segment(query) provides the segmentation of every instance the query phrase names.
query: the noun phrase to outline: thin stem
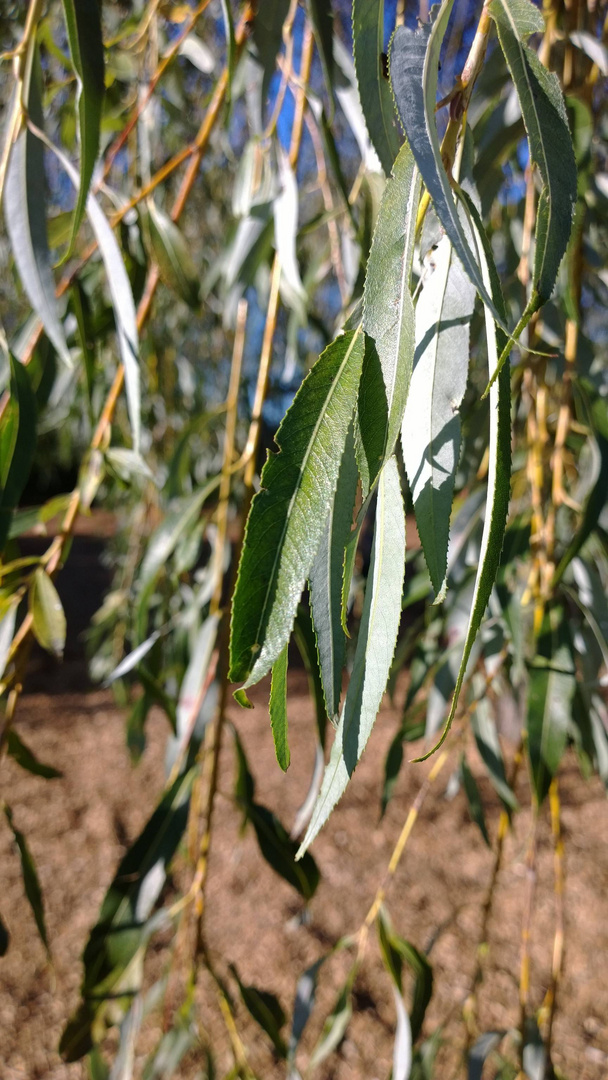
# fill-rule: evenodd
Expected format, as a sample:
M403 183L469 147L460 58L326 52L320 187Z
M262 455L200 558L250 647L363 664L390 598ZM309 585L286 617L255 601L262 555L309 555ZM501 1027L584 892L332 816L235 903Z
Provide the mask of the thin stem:
M525 1042L525 1030L529 998L530 976L530 942L536 883L536 855L538 820L538 807L535 803L533 810L533 818L526 859L526 877L521 936L521 950L519 987L521 1044L520 1048L521 1068L523 1072L523 1054Z

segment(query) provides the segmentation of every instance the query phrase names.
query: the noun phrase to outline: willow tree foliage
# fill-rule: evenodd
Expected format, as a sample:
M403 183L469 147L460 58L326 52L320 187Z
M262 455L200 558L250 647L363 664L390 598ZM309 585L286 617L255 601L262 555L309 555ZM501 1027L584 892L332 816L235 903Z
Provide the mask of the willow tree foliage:
M67 628L56 586L77 517L95 504L114 510L119 526L113 545L114 584L91 628L91 670L127 709L127 743L135 760L143 751L148 710L159 706L169 722L166 788L150 820L117 869L84 952L81 1000L60 1041L67 1062L88 1056L93 1076L130 1076L145 1009L142 982L146 947L157 930L171 928L191 945L174 1014L143 1076L178 1075L183 1054L196 1052L211 1077L215 1056L196 1024L195 969L208 965L233 1034L231 984L293 1078L317 1070L346 1033L366 938L375 925L396 1008L393 1078L431 1078L442 1032L422 1028L434 981L429 959L393 927L380 888L359 934L341 939L334 950L355 949L348 977L308 1062L298 1050L326 955L297 980L291 1024L277 999L209 960L204 910L220 751L232 742L235 761L234 801L258 839L261 857L309 904L321 878L310 847L353 777L387 690L406 693L402 720L384 764L382 808L387 808L409 743L427 785L450 762L499 869L510 821L519 808L514 781L526 762L533 820L528 865L533 871L536 823L549 802L556 847L556 900L561 903L560 766L571 743L584 776L595 770L608 785L608 517L606 110L605 3L447 0L429 10L375 0L294 1L98 4L97 0L31 0L2 16L4 129L0 184L10 259L4 266L0 417L0 688L3 705L2 752L41 778L57 775L20 738L19 697L32 641L61 657ZM230 691L247 707L249 689L270 673L269 729L282 770L290 765L288 723L291 638L308 674L315 715L316 765L308 796L292 831L260 802L239 734L225 720ZM464 1007L468 1076L478 1076L492 1054L496 1077L551 1075L551 1039L561 960L559 916L547 1003L535 1014L527 990L527 921L522 934L521 1025L507 1033L479 1031L474 984ZM10 807L4 809L40 934L48 950L43 898L28 844ZM503 807L497 827L488 821L469 759L475 745ZM75 475L74 489L33 507L29 493L59 465ZM191 884L184 896L166 900L166 873L181 849ZM41 557L22 555L19 537L55 523ZM227 1076L252 1076L242 1043L233 1037L235 1060ZM119 1055L108 1065L105 1034L120 1023ZM388 871L393 874L418 808L411 810ZM414 517L420 544L406 551L406 516ZM516 717L516 741L505 739L500 719L507 712Z

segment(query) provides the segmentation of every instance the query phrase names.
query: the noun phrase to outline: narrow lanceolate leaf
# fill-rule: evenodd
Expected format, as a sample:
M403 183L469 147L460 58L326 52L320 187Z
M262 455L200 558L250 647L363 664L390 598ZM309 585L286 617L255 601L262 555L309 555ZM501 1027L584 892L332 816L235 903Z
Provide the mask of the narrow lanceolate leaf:
M125 374L125 386L134 450L139 451L141 422L140 418L141 408L140 375L138 358L139 346L135 307L130 283L120 250L111 227L94 196L90 192L86 204L86 211L99 248L106 272L114 313L119 351ZM63 153L53 143L45 142L58 159L74 185L78 186L78 175Z
M567 625L562 608L553 608L546 613L536 645L534 662L529 672L528 701L526 728L527 734L527 745L533 789L538 805L542 803L548 792L551 781L556 773L566 746L576 685L574 663Z
M44 569L39 567L34 574L29 593L29 607L33 622L33 632L40 645L48 651L59 657L63 654L66 632L66 619L58 593L51 579Z
M277 760L282 770L286 771L290 762L290 753L288 743L287 690L288 645L286 645L275 662L272 669L271 691L269 701L269 708L272 732Z
M402 426L402 442L405 465L414 504L417 527L437 602L445 595L450 520L456 471L460 452L460 421L458 412L466 387L469 357L469 325L475 301L475 290L463 270L448 237L444 236L432 256L431 272L426 276L416 307L416 351L413 374Z
M222 13L226 39L226 64L228 76L228 83L227 96L230 100L232 81L236 57L236 45L234 27L234 23L230 0L221 0Z
M24 887L27 899L31 907L39 934L48 955L49 953L49 946L45 918L43 896L36 868L26 840L22 832L15 826L11 809L5 803L4 812L16 843L20 857Z
M353 50L360 100L369 134L385 174L389 176L402 141L389 83L385 69L384 46L384 0L353 0L352 20L353 28Z
M262 104L264 104L268 95L271 80L275 70L277 55L281 47L283 25L289 11L289 0L265 0L257 8L253 17L252 36L258 58L263 70L262 95Z
M392 454L399 432L407 398L414 361L415 333L414 307L411 295L411 275L418 205L421 185L419 173L409 147L405 144L401 149L394 165L392 178L388 180L383 196L370 251L365 284L363 325L366 332L374 341L381 369L386 399L387 428L384 452L385 458Z
M478 701L477 706L471 718L471 724L478 751L487 769L492 784L508 812L517 811L519 805L515 795L507 780L501 747L495 721L492 712L492 707L488 698L484 697Z
M487 829L483 804L477 783L473 774L470 769L464 752L461 756L460 768L464 791L466 796L469 813L472 820L479 828L484 840L488 847L492 847Z
M405 520L398 468L394 458L389 458L380 475L372 556L353 669L329 761L326 768L321 788L304 841L298 853L299 858L313 841L343 793L368 740L381 703L390 670L400 622L402 590L405 566Z
M347 438L335 492L327 523L310 573L309 582L312 615L316 634L319 663L327 713L333 720L338 712L342 685L342 670L345 658L345 635L342 623L342 595L346 547L351 533L358 478L357 467L354 450L354 440L351 427Z
M445 740L453 721L471 652L487 606L499 566L509 505L511 456L510 403L510 366L504 364L490 390L490 417L488 473L485 518L472 603L462 656L450 709L442 735L436 746L419 760L429 757ZM486 290L491 290L495 305L504 316L504 303L498 279L478 213L472 201L463 193L463 205L467 212L477 254L483 273ZM504 336L496 325L491 312L486 305L485 315L489 376L493 377L505 344Z
M279 454L270 454L261 475L261 490L254 499L249 517L233 605L230 678L234 681L246 680L245 687L258 682L270 669L289 638L301 593L319 544L331 505L348 432L355 405L363 355L363 334L358 330L341 335L326 349L301 386L276 435Z
M36 448L36 401L27 370L12 354L9 359L10 363L10 396L0 422L0 550L1 552L9 535L12 518L30 473Z
M381 908L377 923L380 947L383 961L401 997L403 992L402 977L403 961L410 968L414 976L413 998L409 1021L411 1025L411 1038L415 1043L420 1033L426 1011L432 995L433 981L433 972L427 956L395 932L385 911Z
M58 312L47 238L45 176L42 144L28 127L23 129L11 151L6 175L4 197L4 217L14 259L25 291L31 304L42 324L46 334L64 363L71 368L72 362ZM32 53L27 102L28 116L37 127L41 128L43 123L41 96L41 72L37 47Z
M99 0L63 0L70 52L78 80L78 105L80 148L80 178L77 200L73 216L71 245L75 239L83 217L92 176L99 149L101 120L105 88L104 77L104 57L101 24L101 14Z
M191 307L197 307L200 300L200 276L193 262L186 240L181 232L168 215L158 208L152 199L147 202L148 218L148 230L151 252L156 263L163 283Z
M187 821L190 793L194 774L192 770L179 778L164 795L140 835L124 856L103 901L97 924L93 927L83 954L84 974L81 990L82 1002L63 1032L59 1049L66 1062L78 1060L91 1049L93 1042L93 1026L101 1020L108 1007L125 1012L124 1001L130 1001L139 988L140 972L133 969L133 961L151 933L148 921L165 882L167 869L181 839Z
M442 162L441 152L435 119L440 52L454 0L444 0L433 22L422 24L416 32L400 25L393 36L390 58L390 76L397 110L422 178L433 202L434 208L467 274L498 323L506 331L503 314L499 312L484 280L481 269L470 246L456 207L449 180Z
M312 24L327 91L333 106L334 63L333 48L333 41L334 21L331 0L307 0L307 6Z
M538 167L543 185L537 209L533 282L534 289L529 306L534 311L551 296L561 261L568 245L577 193L577 171L565 105L557 76L545 68L534 51L522 41L533 32L544 30L544 21L540 12L529 0L491 0L489 11L496 24L500 44L518 95L529 142L531 157Z

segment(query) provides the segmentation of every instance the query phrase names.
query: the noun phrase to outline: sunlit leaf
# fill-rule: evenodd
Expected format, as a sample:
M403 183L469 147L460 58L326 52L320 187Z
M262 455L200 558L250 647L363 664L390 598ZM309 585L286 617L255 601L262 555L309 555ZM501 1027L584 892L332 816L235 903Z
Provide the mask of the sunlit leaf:
M528 700L526 725L527 737L527 748L534 792L538 805L542 803L548 792L550 784L557 771L566 745L576 685L574 662L567 626L562 609L555 607L547 611L536 643L535 658L529 670Z
M343 793L368 740L380 706L388 678L399 627L401 612L401 596L405 564L405 520L398 468L395 459L390 458L380 474L372 557L366 588L364 605L352 673L320 793L304 840L297 855L302 855L313 841Z
M154 260L158 266L161 278L166 286L177 294L185 303L194 308L198 307L200 300L200 274L194 265L188 244L180 230L166 213L157 207L151 198L147 204L148 217L147 222L151 251Z
M34 573L29 592L29 608L33 622L33 631L40 645L45 649L58 657L62 656L65 644L66 630L66 620L61 601L52 580L43 568L39 567Z
M275 437L280 453L270 455L261 475L261 489L254 499L248 521L232 612L230 677L232 681L246 680L245 687L253 685L267 673L289 638L301 593L321 538L337 482L340 464L355 403L363 354L362 333L355 331L340 336L325 351L302 384Z
M310 1055L308 1066L310 1071L316 1068L338 1047L345 1035L352 1016L352 989L357 970L356 963L350 970L345 983L337 998L332 1011L326 1019L318 1042Z
M0 419L0 550L1 552L9 535L14 512L29 476L36 449L36 401L27 370L17 359L10 355L10 398Z
M286 645L273 665L269 706L271 726L277 760L282 770L286 771L290 762L290 755L288 741L287 692L288 647Z
M27 126L21 132L11 150L4 188L4 217L13 255L25 291L51 342L64 363L71 368L72 362L63 327L59 318L47 239L45 178L43 145ZM41 99L42 80L38 50L33 48L30 56L31 64L27 98L26 103L29 117L38 128L43 128L43 119Z
M101 23L101 12L99 0L63 0L69 46L78 82L78 105L80 148L80 177L77 200L73 215L71 245L75 240L83 217L92 176L99 149L102 111L105 90L104 71L104 56Z

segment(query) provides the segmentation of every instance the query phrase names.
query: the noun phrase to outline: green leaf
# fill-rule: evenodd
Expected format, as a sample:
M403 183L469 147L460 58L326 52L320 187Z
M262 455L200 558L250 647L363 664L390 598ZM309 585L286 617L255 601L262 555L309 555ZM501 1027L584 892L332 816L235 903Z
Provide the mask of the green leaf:
M380 948L384 964L392 979L401 999L403 994L402 975L402 967L404 960L414 975L414 988L410 1020L411 1028L411 1041L415 1042L420 1034L425 1014L432 995L433 983L432 969L427 957L408 941L401 937L395 932L385 911L381 908L377 921Z
M498 309L479 265L471 249L456 207L449 180L443 165L435 118L437 94L439 56L454 0L444 0L432 22L422 24L415 32L404 26L397 27L391 43L390 60L390 77L397 109L415 160L436 212L467 274L497 322L506 331L504 311Z
M66 621L61 601L52 580L43 568L39 567L34 573L29 592L29 608L33 621L33 632L40 645L45 649L58 657L62 656L65 644L66 630Z
M104 72L104 57L99 0L63 0L69 46L78 82L78 104L80 147L80 180L76 205L74 209L70 250L75 240L83 217L92 176L99 151L101 121L105 91Z
M200 301L200 286L199 273L194 265L187 242L179 229L167 214L158 208L151 198L147 203L147 227L152 257L158 266L161 279L164 284L192 308L198 308Z
M355 404L363 354L362 333L356 330L340 336L326 349L302 384L276 435L280 453L270 455L262 472L260 492L254 498L249 516L233 604L230 650L230 677L232 681L245 680L245 688L259 681L269 670L289 638L301 593L320 541L332 501L348 431Z
M395 459L391 457L380 474L372 555L353 669L329 761L307 833L298 853L299 858L313 841L343 793L368 740L380 706L388 678L401 617L401 597L405 565L405 520L398 468Z
M312 964L298 979L293 1009L293 1017L288 1049L288 1065L290 1070L289 1074L290 1080L292 1076L296 1051L315 1004L318 973L328 956L324 956Z
M321 677L328 716L333 720L338 712L342 686L342 671L345 660L345 634L342 625L342 597L345 551L351 532L358 479L357 467L354 450L354 440L351 426L348 434L329 517L309 575L309 585L312 614L316 636Z
M143 592L152 587L160 570L165 567L181 539L191 531L199 520L202 507L219 485L219 476L210 479L195 493L188 497L171 503L171 508L162 522L152 534L149 540L145 555L141 563L138 579L138 587Z
M479 828L484 840L488 847L492 847L487 829L483 805L477 783L468 765L465 754L463 753L460 760L460 769L464 791L466 796L469 813L472 820Z
M430 263L416 307L416 351L413 374L402 426L402 442L405 466L410 485L419 535L437 602L445 596L450 521L456 472L460 455L460 425L459 410L466 388L469 359L469 326L475 299L475 290L467 278L448 238L444 236L430 257Z
M333 43L334 21L331 0L307 0L307 7L313 30L323 72L326 88L331 102L333 102L334 68Z
M4 674L8 657L12 643L16 623L17 611L20 600L19 594L6 600L3 596L0 608L0 681Z
M300 605L294 625L294 638L302 659L308 677L309 689L315 708L318 736L320 744L324 746L327 721L327 712L319 667L317 645L311 615L307 608Z
M3 548L10 531L14 510L17 506L30 472L36 449L36 401L27 368L10 354L10 397L0 421L0 552Z
M35 775L48 779L59 778L63 776L62 772L51 766L43 764L20 738L14 728L10 728L6 738L7 753L25 770Z
M302 862L295 862L297 844L290 837L278 818L265 807L255 802L255 783L250 771L242 744L235 729L233 729L237 758L237 777L235 787L235 797L244 812L244 824L248 821L253 825L261 853L273 870L299 892L306 901L310 900L316 891L320 878L320 874L315 861L308 853Z
M504 1036L505 1032L501 1031L490 1031L482 1034L476 1041L470 1052L468 1060L468 1080L482 1080L483 1069L485 1061L489 1056L498 1046Z
M277 997L273 994L253 986L248 986L243 984L234 965L230 963L230 970L238 985L242 1000L251 1016L262 1029L270 1038L279 1057L284 1059L287 1055L287 1047L281 1031L286 1021L286 1017Z
M23 833L15 826L11 809L5 803L4 810L6 818L11 829L19 852L25 893L33 914L40 937L50 959L50 953L45 918L43 897L36 868Z
M471 724L477 747L481 757L487 769L490 780L492 784L508 812L518 810L519 805L514 793L507 781L502 752L496 726L489 701L485 698L478 702L471 719Z
M392 168L402 142L389 83L385 71L384 42L385 0L353 0L352 15L353 49L359 94L368 132L386 176L390 176Z
M387 182L381 203L370 252L365 283L363 325L366 332L374 341L380 364L386 399L387 420L384 453L384 460L392 455L401 426L414 363L415 333L414 308L410 290L417 212L421 186L419 173L409 147L405 143L394 164L393 175Z
M355 961L348 974L346 981L337 998L332 1011L326 1019L318 1042L310 1055L307 1071L311 1072L321 1064L339 1045L344 1037L352 1016L352 989L357 971L357 965Z
M131 286L121 253L111 227L93 194L89 193L86 203L86 212L97 242L106 272L114 313L119 351L125 374L125 386L134 450L139 453L141 426L141 405L140 374L138 358L139 343L135 308ZM74 185L78 186L78 175L64 154L52 143L45 139L45 144L54 153Z
M273 665L269 706L271 725L277 760L282 770L286 771L290 762L290 755L288 743L287 690L288 645L286 645Z
M14 259L27 296L43 326L45 333L66 366L72 367L72 361L58 314L46 229L46 196L43 145L27 126L19 135L10 153L4 188L4 217ZM42 79L38 49L33 47L28 58L30 71L26 102L28 116L38 128L42 128L43 120L41 97Z
M230 0L221 0L222 16L223 16L226 41L226 64L228 76L227 95L227 99L231 100L232 82L237 54L237 51L234 28L234 23Z
M565 105L558 78L544 67L536 54L522 40L532 33L544 30L544 22L537 8L528 0L492 0L488 9L496 24L499 40L517 92L528 137L531 157L538 167L543 185L537 208L533 281L534 289L527 310L535 311L551 296L561 261L568 245L577 193L577 172Z
M566 746L576 687L575 669L567 623L562 608L554 607L546 612L536 644L535 657L529 672L527 716L525 727L532 785L537 803L541 805L549 790L550 784L557 771Z
M461 661L448 717L440 741L418 761L427 758L444 742L453 721L472 649L488 603L499 567L510 497L511 441L510 412L510 368L504 364L490 390L490 420L488 473L485 518L471 608ZM504 304L499 281L477 210L466 193L460 192L467 213L486 287L492 292L494 303L504 315ZM495 323L490 310L486 305L484 309L485 319L489 374L491 378L497 368L505 338Z
M578 528L560 561L552 582L553 588L560 582L568 566L581 550L584 544L596 527L607 500L608 486L608 439L598 432L596 438L600 456L600 467L597 479L586 501L581 522Z
M121 999L128 1000L139 990L140 975L137 957L145 946L154 924L150 925L149 917L164 885L168 867L180 842L187 822L190 793L194 775L193 770L177 779L171 788L165 793L140 835L124 856L102 903L98 921L92 930L83 954L84 976L81 988L82 1002L64 1030L59 1049L65 1061L76 1061L89 1052L97 1038L100 1024L111 1005L113 1018Z
M259 62L263 70L262 95L262 106L266 102L270 86L270 82L275 71L277 56L281 47L283 26L289 11L290 4L289 0L265 0L255 11L252 24L252 38Z

